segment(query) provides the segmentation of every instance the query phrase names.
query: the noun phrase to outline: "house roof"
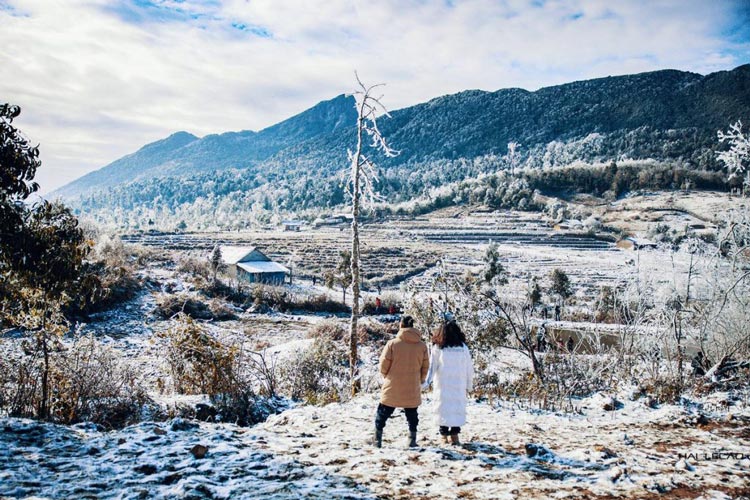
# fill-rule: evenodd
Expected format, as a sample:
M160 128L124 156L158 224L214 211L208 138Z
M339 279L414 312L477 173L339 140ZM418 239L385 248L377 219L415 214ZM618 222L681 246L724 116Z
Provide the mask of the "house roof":
M277 273L288 273L290 272L288 268L282 265L272 261L263 262L262 260L257 262L243 262L237 263L237 267L246 271L252 274Z
M644 246L651 246L656 247L657 243L653 241L643 238L634 237L630 236L632 237L626 237L625 239L632 241L635 245L643 247Z
M242 246L226 246L222 245L220 248L221 250L222 260L224 264L235 264L239 262L249 254L257 250L257 247L248 246L250 247Z

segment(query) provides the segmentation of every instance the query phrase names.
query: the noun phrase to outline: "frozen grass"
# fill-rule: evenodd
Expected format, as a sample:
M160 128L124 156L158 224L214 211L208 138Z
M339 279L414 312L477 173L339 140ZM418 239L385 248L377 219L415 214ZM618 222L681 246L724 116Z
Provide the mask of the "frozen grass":
M376 449L367 443L378 398L367 394L346 403L292 408L253 428L208 423L192 424L179 420L161 424L145 423L107 433L85 425L65 427L12 419L4 419L0 440L0 496L63 498L85 497L110 498L625 498L734 498L749 494L750 467L748 426L750 411L741 404L717 411L726 401L726 394L717 401L664 406L653 410L640 400L631 401L622 393L623 409L609 413L601 408L608 397L598 395L581 401L582 415L566 415L472 402L468 408L468 422L461 435L464 445L457 447L440 445L429 394L420 410L419 449L406 449L406 422L398 412L386 427L384 448ZM198 444L208 448L204 459L195 458L190 451ZM711 457L713 453L744 453L746 458L726 456ZM685 460L678 454L695 454Z

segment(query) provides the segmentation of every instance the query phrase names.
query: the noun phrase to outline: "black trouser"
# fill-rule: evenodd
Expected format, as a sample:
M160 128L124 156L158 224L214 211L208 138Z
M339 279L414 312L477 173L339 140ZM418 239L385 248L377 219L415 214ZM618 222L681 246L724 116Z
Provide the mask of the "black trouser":
M458 435L460 432L460 427L455 427L439 426L439 431L442 436L454 435Z
M385 426L388 419L394 412L395 408L380 403L378 406L375 419L375 427L382 430ZM409 430L416 433L419 421L417 408L404 408L404 412L408 423Z

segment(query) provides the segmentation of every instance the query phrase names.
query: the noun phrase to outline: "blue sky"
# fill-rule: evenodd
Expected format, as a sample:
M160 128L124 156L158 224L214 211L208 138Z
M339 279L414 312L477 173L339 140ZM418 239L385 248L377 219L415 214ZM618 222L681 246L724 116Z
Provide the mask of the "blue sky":
M384 101L392 110L465 89L519 87L531 90L568 81L668 68L707 73L750 63L750 0L710 0L595 1L591 0L382 0L376 1L248 0L0 0L0 56L6 77L0 79L0 96L24 108L17 125L35 142L41 143L43 166L37 176L46 192L179 129L200 135L231 130L262 129L323 100L354 89L354 69L368 82L386 82Z

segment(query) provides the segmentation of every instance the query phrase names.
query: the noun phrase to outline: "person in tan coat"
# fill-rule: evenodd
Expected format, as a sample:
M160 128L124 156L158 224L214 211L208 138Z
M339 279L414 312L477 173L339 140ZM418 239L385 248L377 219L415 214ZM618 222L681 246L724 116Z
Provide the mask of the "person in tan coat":
M396 408L404 408L409 428L409 447L417 447L416 436L418 424L418 414L417 409L421 402L421 385L426 379L429 368L429 356L427 346L421 339L420 332L413 328L414 319L410 316L403 316L400 323L400 329L395 339L389 341L382 351L380 358L380 370L385 380L381 389L381 399L377 411L375 421L375 445L381 448L383 431L387 421Z

